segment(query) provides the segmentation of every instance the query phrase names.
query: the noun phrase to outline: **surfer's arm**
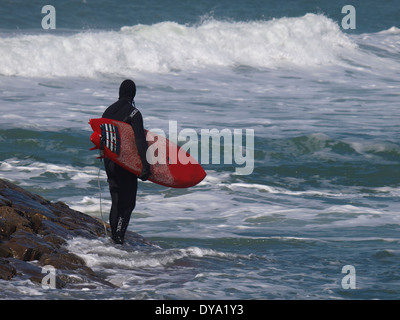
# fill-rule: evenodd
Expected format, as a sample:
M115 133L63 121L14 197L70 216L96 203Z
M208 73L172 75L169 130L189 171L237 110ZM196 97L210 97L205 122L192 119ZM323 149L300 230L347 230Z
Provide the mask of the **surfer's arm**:
M143 166L141 174L139 177L140 179L145 180L150 176L150 166L147 160L146 155L147 150L148 146L144 129L143 119L141 114L139 110L135 115L131 122L132 127L135 135L136 144L138 152L142 162Z

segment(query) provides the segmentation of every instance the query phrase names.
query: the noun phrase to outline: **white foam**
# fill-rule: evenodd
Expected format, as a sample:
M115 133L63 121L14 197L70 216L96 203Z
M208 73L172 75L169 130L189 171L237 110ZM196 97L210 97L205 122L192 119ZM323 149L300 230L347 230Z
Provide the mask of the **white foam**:
M367 157L371 157L373 156L367 153L377 153L388 152L395 153L400 156L400 146L396 144L387 142L379 142L381 143L368 141L359 142L353 141L354 142L349 142L349 143L354 150L359 153L362 154Z
M235 189L240 188L255 189L260 191L264 191L273 194L282 194L287 195L304 196L302 195L309 196L316 196L337 197L341 197L344 195L341 193L336 193L328 191L318 191L314 190L302 191L292 191L288 189L268 186L268 185L259 184L237 183L232 183L231 185L227 185L228 188Z
M38 287L35 283L30 280L26 280L14 279L12 281L8 281L0 279L0 284L1 290L0 295L0 299L17 299L15 300L28 299L43 298L45 292L42 291L40 287Z
M126 269L147 268L164 267L174 263L185 258L192 258L215 257L231 259L236 258L247 259L251 259L252 255L239 255L231 253L226 253L210 249L195 247L191 247L179 249L161 249L158 247L153 250L130 250L123 247L117 247L109 243L107 239L101 239L91 240L84 238L77 237L68 241L67 249L71 252L76 254L85 260L86 264L92 268L103 268L101 267Z
M379 34L400 34L400 28L394 27L396 26L392 26L392 27L386 30L379 32Z
M194 26L183 25L173 22L163 22L152 25L138 25L130 27L124 27L119 31L85 32L72 35L53 35L49 34L29 35L21 35L0 38L0 75L12 76L52 77L56 76L87 77L91 78L106 74L111 76L128 75L139 72L151 72L162 73L177 70L208 67L244 65L259 68L273 68L283 66L309 66L328 65L341 63L341 55L347 55L356 50L357 46L340 29L334 21L322 15L308 14L302 17L275 19L268 21L234 22L218 21L211 19Z
M100 200L98 197L90 196L85 196L81 199L76 200L72 198L60 199L60 200L69 204L71 209L79 211L88 214L98 214L100 209ZM103 218L108 217L108 213L111 206L111 200L103 195L101 202Z
M89 187L89 181L96 181L98 176L98 168L90 166L80 168L69 165L61 165L49 163L38 162L36 161L32 162L29 160L22 160L14 158L10 158L0 162L0 178L4 178L13 181L20 181L22 186L37 185L38 182L30 181L30 179L37 178L47 173L51 173L57 176L58 179L53 182L48 182L39 186L45 189L51 189L65 186L65 180L73 184L77 187L85 188ZM103 170L100 173L100 178L104 180L106 176ZM65 174L68 177L64 177Z
M379 187L381 188L376 188L376 191L379 193L378 196L385 197L383 196L392 197L400 197L400 187Z

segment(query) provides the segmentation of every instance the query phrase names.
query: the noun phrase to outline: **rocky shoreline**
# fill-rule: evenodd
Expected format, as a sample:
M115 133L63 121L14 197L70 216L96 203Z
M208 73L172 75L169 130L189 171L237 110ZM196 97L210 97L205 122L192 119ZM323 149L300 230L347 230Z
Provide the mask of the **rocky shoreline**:
M92 239L105 236L104 224L101 220L71 209L65 203L59 202L52 203L38 195L29 192L8 181L0 179L0 279L12 281L16 279L30 279L34 284L41 285L46 273L42 273L44 266L53 266L56 271L56 288L79 288L116 287L86 265L84 260L75 254L68 252L66 246L67 240L76 237L82 237ZM127 231L126 241L134 245L146 245L151 244L142 237L135 233ZM108 235L110 231L106 223Z

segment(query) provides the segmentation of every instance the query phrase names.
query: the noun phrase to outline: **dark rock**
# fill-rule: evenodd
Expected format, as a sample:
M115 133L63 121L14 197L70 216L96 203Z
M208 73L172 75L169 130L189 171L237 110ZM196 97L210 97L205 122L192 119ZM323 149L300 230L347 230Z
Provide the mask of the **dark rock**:
M64 239L68 239L73 237L74 236L73 232L70 231L66 229L62 226L56 222L46 220L42 220L40 223L40 227L41 228L37 229L37 234L39 234L43 236L50 235L57 235L63 238Z
M66 240L59 236L55 234L50 234L43 237L43 240L54 245L58 248L66 244Z
M0 206L11 206L11 202L1 195L0 196Z
M54 255L45 254L41 259L40 262L41 265L50 265L54 266L57 270L75 270L79 269L86 274L94 275L95 274L92 269L86 266L84 261L79 257L74 254L70 253L58 253Z
M0 218L4 221L2 222L6 221L5 225L3 222L4 227L1 229L2 239L6 239L10 237L11 234L18 230L30 230L30 224L29 220L24 217L17 212L14 208L3 206L4 207L0 207Z
M25 262L18 259L13 258L9 259L10 264L16 271L16 275L23 279L28 279L37 284L42 285L42 281L44 277L47 273L43 269L42 267L32 262ZM55 284L55 288L60 289L66 287L66 282L60 277L56 274Z
M48 207L43 203L45 203L40 196L33 195L22 189L17 187L13 189L9 188L2 190L2 196L12 203L12 207L24 213L25 216L31 216L38 212L51 218L55 218L56 217Z
M12 252L8 245L3 243L1 240L0 245L0 257L3 258L11 257L12 256Z
M57 271L57 288L72 287L77 288L102 286L107 287L116 287L104 279L85 264L84 260L78 256L67 251L65 245L68 240L78 236L90 239L104 236L104 223L100 220L69 208L65 203L59 202L53 203L37 195L32 194L25 190L5 180L0 179L0 278L8 280L18 277L24 279L29 279L33 282L40 284L45 274L42 273L44 266L53 266ZM132 243L140 245L150 244L141 236L128 231L125 238ZM110 234L109 228L107 224L108 234Z
M10 224L9 224L7 220L1 217L0 218L0 240L5 240L9 239L10 236L15 230L16 229L14 225Z
M15 267L12 266L9 261L3 258L0 258L0 279L9 280L16 274L16 270Z
M55 251L56 246L43 240L42 238L32 232L28 232L23 230L20 230L12 234L10 241L8 241L8 245L12 252L14 257L24 261L38 260L45 253L49 253Z

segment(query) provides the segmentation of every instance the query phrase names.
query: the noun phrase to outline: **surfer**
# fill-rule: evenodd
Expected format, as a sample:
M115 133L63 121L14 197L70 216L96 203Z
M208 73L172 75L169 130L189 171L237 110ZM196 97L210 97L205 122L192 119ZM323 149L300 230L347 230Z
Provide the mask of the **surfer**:
M104 162L111 196L112 204L109 217L112 235L112 240L117 244L122 244L129 222L132 213L136 205L137 185L137 176L121 167L109 159L105 157ZM144 129L142 116L139 110L135 107L134 98L136 94L136 84L131 80L124 80L121 84L119 90L119 99L105 110L101 117L130 123L133 129L135 136L136 144L143 166L142 172L139 177L142 181L146 181L151 175L150 166L146 159L146 154L148 146Z

